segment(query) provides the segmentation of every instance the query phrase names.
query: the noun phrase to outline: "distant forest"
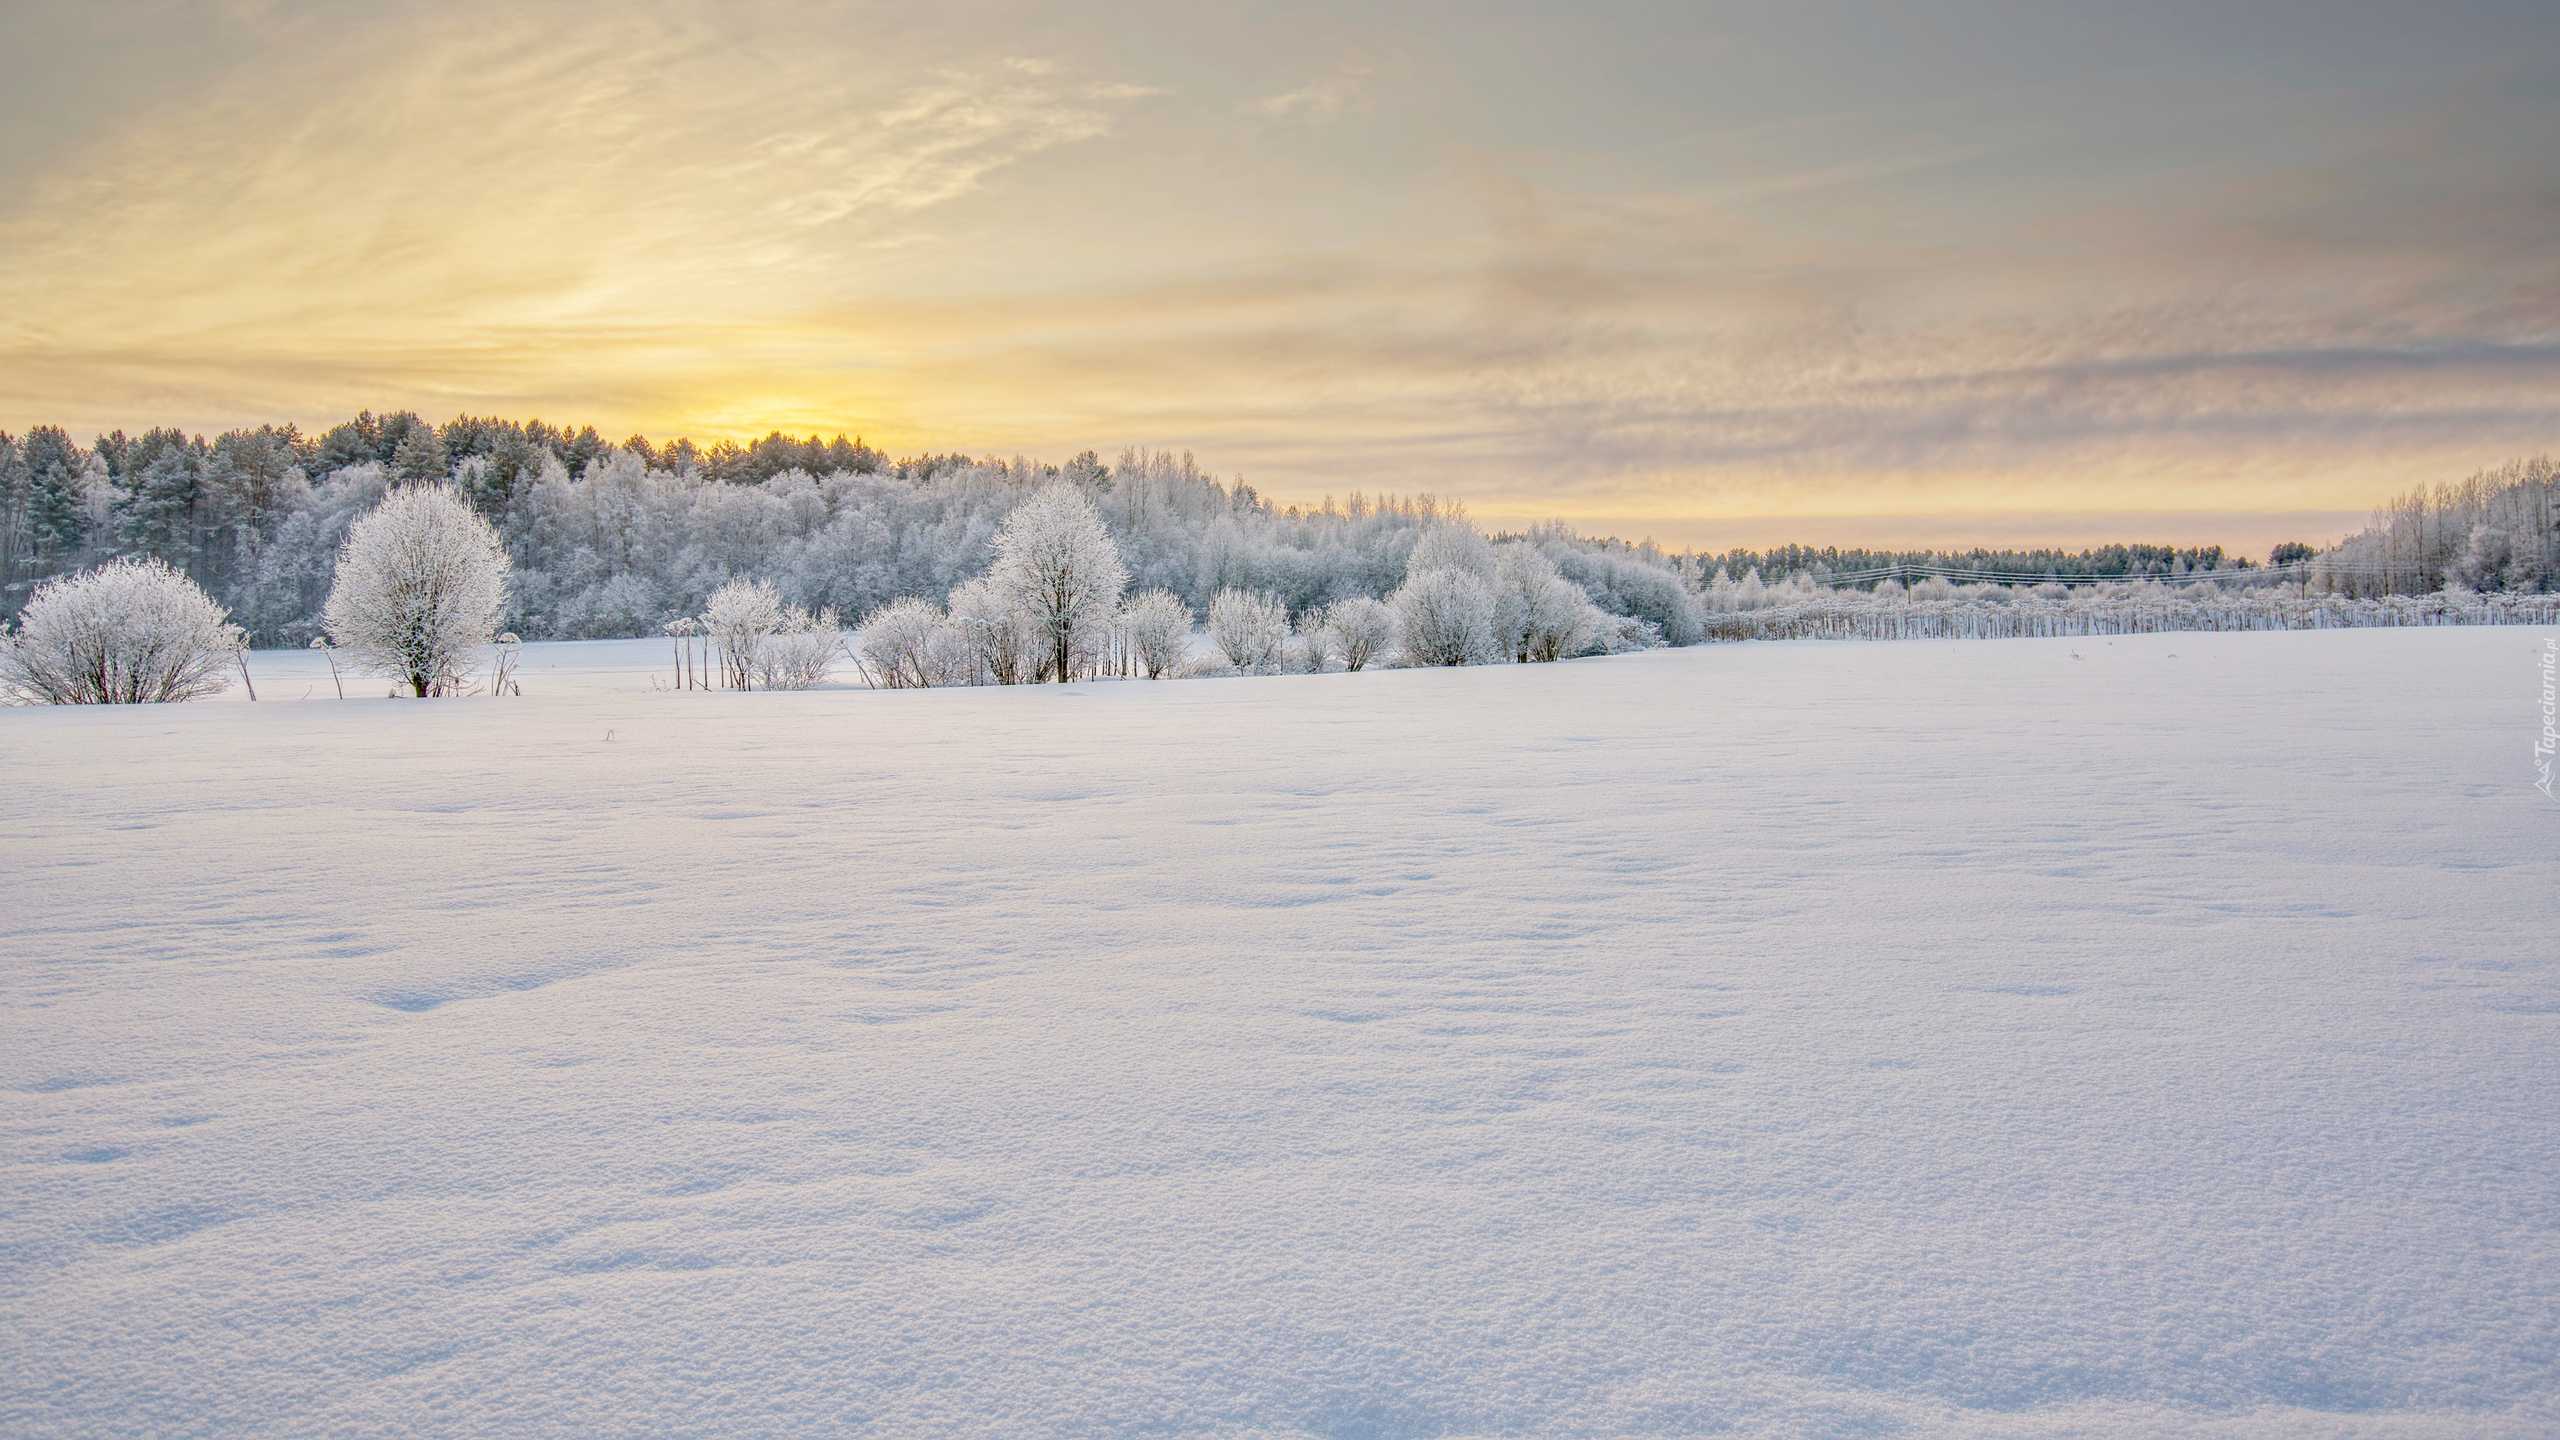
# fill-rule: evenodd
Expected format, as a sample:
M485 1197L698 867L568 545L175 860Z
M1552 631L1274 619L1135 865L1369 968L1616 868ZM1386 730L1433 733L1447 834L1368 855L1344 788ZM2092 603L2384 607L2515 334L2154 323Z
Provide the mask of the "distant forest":
M1772 579L1804 572L1823 584L1832 576L1863 576L1878 571L1923 571L1957 580L2015 581L2023 577L2066 581L2096 579L2173 579L2204 573L2254 569L2257 561L2226 554L2222 546L2187 547L2141 544L2115 544L2073 552L2052 548L1950 551L1902 551L1786 545L1759 552L1739 547L1719 554L1692 556L1692 564L1738 577L1755 570ZM2269 561L2278 564L2307 559L2317 551L2306 543L2279 545Z
M738 575L773 581L793 604L858 617L899 596L939 597L987 568L992 533L1023 495L1063 477L1091 493L1129 564L1133 586L1170 588L1198 610L1227 586L1269 591L1293 612L1395 588L1417 535L1459 508L1431 496L1353 495L1317 506L1275 506L1240 478L1220 482L1185 456L1129 450L1111 464L1089 451L1061 465L936 453L894 458L854 438L774 435L750 444L607 440L597 430L464 416L438 427L410 413L366 414L312 436L287 424L201 437L170 428L100 436L85 448L53 425L0 436L0 613L15 614L37 582L121 555L158 557L198 580L260 644L303 644L315 633L337 548L352 523L396 483L450 483L501 531L513 566L508 627L530 638L594 638L650 633ZM1699 638L1698 610L1720 575L1867 587L1887 573L2005 581L2276 576L2217 547L2114 545L2086 550L1885 551L1791 546L1708 555L1574 535L1549 524L1526 533L1608 612L1648 620L1673 644ZM2540 459L2393 500L2370 531L2321 556L2304 544L2280 547L2267 564L2354 593L2412 593L2451 584L2538 589L2554 576L2550 462Z

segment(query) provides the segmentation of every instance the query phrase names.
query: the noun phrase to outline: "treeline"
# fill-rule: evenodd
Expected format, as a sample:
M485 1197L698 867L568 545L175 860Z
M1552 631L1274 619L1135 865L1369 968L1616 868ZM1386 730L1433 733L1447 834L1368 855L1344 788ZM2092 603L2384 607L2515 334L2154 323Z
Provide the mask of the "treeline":
M2061 581L2167 579L2254 569L2252 560L2227 554L2222 546L2181 547L2143 544L2115 544L2072 552L2054 548L1948 551L1892 550L1786 545L1759 552L1745 548L1688 557L1686 564L1702 585L1720 570L1737 581L1755 571L1770 581L1804 573L1816 584L1872 585L1879 577L1938 574L1960 581ZM2315 553L2307 543L2279 546L2270 560L2278 564Z
M2413 488L2378 507L2368 528L2315 558L2306 567L2314 588L2329 593L2359 596L2428 594L2450 587L2478 592L2542 592L2560 588L2560 468L2548 454L2481 471L2460 481Z
M1933 578L1907 588L1889 580L1868 591L1817 588L1797 582L1767 588L1754 607L1710 614L1710 635L1716 639L1923 639L2082 636L2193 632L2560 623L2560 595L2544 593L2473 593L2456 588L2428 594L2367 597L2309 593L2300 581L2233 588L2209 579L2108 581L2082 587L1959 585Z
M1457 510L1430 497L1352 495L1314 507L1272 505L1239 478L1221 482L1185 456L1129 451L1108 465L1090 451L1062 465L933 453L894 459L857 438L773 435L749 444L609 440L596 430L465 415L439 427L411 413L366 414L317 434L272 425L204 437L166 428L105 435L86 448L52 425L0 437L0 619L18 614L37 582L119 558L161 560L198 583L262 646L309 642L348 528L397 484L447 483L499 532L513 569L505 627L528 638L601 638L654 633L671 619L699 614L712 591L738 577L771 582L790 605L864 616L895 597L940 599L988 569L995 530L1032 490L1062 479L1093 498L1139 589L1167 589L1199 613L1223 590L1267 593L1294 618L1353 597L1381 598L1402 582L1416 537ZM1523 534L1607 614L1641 621L1671 644L1703 638L1702 614L1756 609L1780 583L1856 589L1921 579L2078 584L2213 577L2225 585L2303 581L2314 591L2358 596L2552 588L2560 576L2551 462L2546 456L2393 498L2368 530L2326 553L2286 544L2259 566L2215 546L2113 545L2080 550L1980 548L1957 552L1790 546L1679 554L1539 525Z
M713 591L739 577L771 583L791 606L862 616L901 596L940 598L987 571L998 526L1032 492L1060 480L1091 496L1139 589L1167 589L1199 612L1226 589L1266 593L1295 616L1353 597L1382 597L1404 581L1407 556L1421 532L1458 511L1431 498L1353 495L1315 507L1276 507L1247 484L1204 474L1189 456L1129 451L1109 465L1090 451L1061 466L933 453L894 461L856 439L774 436L750 445L607 441L597 431L464 416L439 427L410 414L364 415L315 436L273 425L205 438L170 429L104 436L85 450L54 426L0 439L0 595L14 615L39 581L117 558L159 559L201 585L259 645L304 645L317 634L338 550L353 524L398 484L445 483L498 530L512 568L505 628L532 640L655 634L667 621L700 613ZM1546 526L1537 545L1607 613L1639 620L1672 644L1700 639L1697 601L1674 558L1653 547L1589 541Z

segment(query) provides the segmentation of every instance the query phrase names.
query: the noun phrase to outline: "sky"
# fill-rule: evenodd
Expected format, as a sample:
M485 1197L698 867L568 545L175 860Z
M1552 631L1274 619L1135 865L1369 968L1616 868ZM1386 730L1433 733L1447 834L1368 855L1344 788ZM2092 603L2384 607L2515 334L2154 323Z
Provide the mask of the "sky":
M1485 522L1547 517L1677 544L2227 543L2334 539L2388 493L2554 447L2560 427L2560 8L2544 3L1790 3L841 4L796 0L80 0L18 0L0 13L0 321L0 429L331 424L363 409L537 417L664 439L845 432L887 449L1043 457L1165 447L1289 502L1380 490L1460 498Z

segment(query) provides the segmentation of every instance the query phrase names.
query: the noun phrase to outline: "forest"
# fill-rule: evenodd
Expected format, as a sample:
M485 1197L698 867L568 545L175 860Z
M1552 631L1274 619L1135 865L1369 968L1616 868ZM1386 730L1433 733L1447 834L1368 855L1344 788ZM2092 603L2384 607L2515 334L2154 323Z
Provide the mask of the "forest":
M1090 450L1061 465L940 453L895 459L857 439L775 434L750 444L608 440L594 430L465 415L439 427L411 413L365 414L313 436L287 424L199 437L171 427L100 436L84 448L59 426L0 434L0 614L15 615L39 582L119 558L159 559L197 582L259 646L301 646L317 636L338 553L353 523L399 484L447 483L499 532L510 563L504 626L530 640L645 635L702 610L713 591L739 577L771 583L787 605L859 618L905 596L939 600L987 571L1003 519L1034 491L1063 479L1091 497L1126 564L1132 591L1165 589L1198 613L1230 589L1266 594L1289 616L1396 589L1418 537L1464 510L1444 497L1351 494L1310 507L1274 505L1240 477L1222 482L1186 455L1130 450L1108 465ZM2211 580L2358 598L2465 590L2543 592L2560 576L2552 487L2560 473L2545 456L2392 498L2367 530L2326 551L2289 544L2259 563L2207 547L2120 544L2081 550L1894 551L1799 547L1683 554L1545 525L1494 538L1528 540L1605 613L1641 622L1664 643L1685 644L1734 630L1704 617L1800 607L1807 591L1847 604L1931 596L1905 584L2009 589Z
M1039 488L1064 479L1092 497L1125 561L1133 590L1168 589L1197 612L1228 588L1269 593L1292 615L1396 588L1418 535L1461 510L1432 496L1353 495L1312 508L1275 506L1242 480L1218 481L1186 455L1130 451L1108 466L1090 451L1062 465L933 454L894 461L857 440L775 437L750 445L604 441L595 431L463 416L440 428L408 414L364 415L315 437L274 425L206 439L171 429L105 436L83 449L57 426L0 436L0 573L12 614L42 580L127 555L161 560L200 584L260 646L302 646L317 634L337 555L351 525L400 483L446 482L499 530L511 561L505 628L528 639L614 638L657 632L666 621L698 613L718 587L741 576L773 583L788 605L861 617L898 597L941 597L987 570L1003 518ZM1683 560L1647 545L1584 539L1546 526L1538 544L1607 611L1651 622L1671 644L1701 637Z

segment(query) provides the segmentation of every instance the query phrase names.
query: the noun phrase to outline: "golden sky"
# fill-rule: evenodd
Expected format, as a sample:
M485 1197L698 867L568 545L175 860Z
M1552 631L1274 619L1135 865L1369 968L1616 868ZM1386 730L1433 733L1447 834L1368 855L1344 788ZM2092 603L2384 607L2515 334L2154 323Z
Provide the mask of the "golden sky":
M850 431L887 448L1057 457L1134 445L1183 449L1286 500L1379 489L1462 496L1481 519L1550 516L1686 543L1879 542L1911 538L2325 540L2389 490L2551 446L2560 426L2560 20L2531 5L1948 5L860 5L791 0L316 4L277 0L106 0L0 12L0 46L27 74L0 99L0 428L331 423L361 408L533 416L664 438Z

